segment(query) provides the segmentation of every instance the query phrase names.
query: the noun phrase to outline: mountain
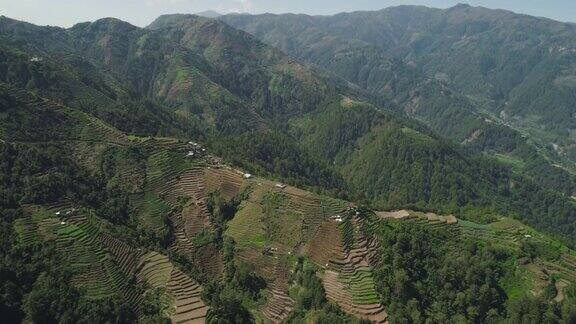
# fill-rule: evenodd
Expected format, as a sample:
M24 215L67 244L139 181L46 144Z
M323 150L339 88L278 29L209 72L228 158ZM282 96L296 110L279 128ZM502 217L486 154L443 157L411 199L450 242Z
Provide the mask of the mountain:
M2 314L12 321L142 321L205 322L222 321L251 322L260 319L276 322L330 321L359 323L359 318L377 323L406 321L418 316L435 319L458 318L500 321L522 321L528 314L544 318L546 312L558 312L557 320L569 322L573 315L576 253L555 240L509 218L501 218L487 225L470 222L448 215L410 211L380 212L255 176L223 164L197 143L170 138L128 136L91 115L4 85L0 87L1 111L10 117L3 124L15 123L20 131L0 143L2 188L2 255ZM477 307L478 312L468 312L451 302L464 295L466 308Z
M569 84L571 66L574 60L569 52L576 34L573 25L496 10L461 5L444 10L413 6L392 7L381 11L345 13L332 16L280 15L265 15L225 16L218 18L235 27L245 30L265 42L281 49L296 59L325 68L343 78L376 95L395 102L403 112L424 122L441 135L499 158L551 189L560 188L570 197L574 191L574 160L570 152L573 145L570 135L573 97Z
M162 122L149 129L135 129L141 134L200 137L217 153L235 164L260 174L279 176L292 183L316 188L360 200L380 208L416 207L466 214L473 219L494 217L488 215L503 214L522 218L541 229L560 235L568 242L573 242L575 210L568 199L512 172L504 166L445 142L421 125L392 115L370 103L370 98L347 83L323 72L310 69L250 36L221 22L195 16L162 16L148 28L142 29L115 19L107 19L77 25L69 29L39 27L5 18L0 23L0 30L7 41L9 65L2 79L16 87L22 87L75 109L93 114L123 131L134 132L126 126L133 125L125 111L131 107L140 114L155 114Z
M223 15L215 11L209 10L207 11L205 11L194 14L201 17L210 18L217 18Z
M512 173L504 167L445 142L418 124L391 116L376 107L357 89L298 63L277 50L261 43L249 35L216 21L198 16L163 16L145 30L115 19L107 19L77 25L67 30L34 26L4 18L0 24L2 35L6 39L8 68L2 79L15 87L23 87L55 101L92 114L125 131L159 135L185 135L204 138L215 151L236 164L269 176L278 175L299 185L306 185L352 197L382 208L413 206L449 212L462 212L475 219L488 211L495 214L515 215L548 232L561 235L570 243L574 229L574 210L569 199ZM150 130L142 129L145 123L127 121L126 107L131 107L140 114L156 114L159 121ZM527 194L529 199L534 205L526 205Z
M261 74L251 74L248 80L234 81L236 77L228 77L221 82L233 81L224 86L237 94L236 86L251 87L249 97L257 102L270 102L273 106L266 104L266 110L257 110L259 114L274 124L282 123L283 132L288 135L304 149L332 167L343 179L351 194L377 206L387 208L402 207L406 204L436 208L450 212L454 211L450 206L460 208L469 204L489 208L500 205L501 190L510 185L510 176L502 169L446 143L420 125L402 121L371 104L364 104L369 98L340 82L335 84L319 74L291 60L281 53L275 51L273 56L266 57L259 64L269 66L279 58L286 62L289 73L297 77L278 87L274 79L268 79ZM217 48L220 44L236 44L233 55L209 59L224 67L219 75L232 75L241 69L247 73L260 70L243 67L240 62L254 62L254 58L245 61L241 59L245 53L237 51L248 40L260 51L249 55L258 57L263 48L253 38L214 21L200 20L192 16L161 16L148 28L166 35L177 35L176 41L191 49L201 50L205 53L226 52ZM234 146L218 151L226 156L240 157L262 156L257 147L263 147L263 143L253 140L248 144L241 138L231 140ZM200 36L199 26L218 26L226 40L213 41L197 40ZM279 90L283 99L266 99L276 93L257 93L265 89L256 85L267 83L270 90ZM297 111L285 98L296 99ZM267 148L266 157L279 154ZM527 210L517 211L525 218ZM286 102L291 111L283 111ZM533 222L538 222L539 216L534 215ZM428 171L422 175L421 167ZM497 213L504 212L497 206ZM263 79L258 84L253 80ZM268 160L261 164L271 164ZM444 178L440 174L451 175ZM210 52L203 47L209 46Z
M524 318L526 304L534 305L538 317L554 312L559 319L571 319L573 294L574 234L576 230L576 208L566 195L543 186L494 159L442 138L424 124L399 113L393 99L378 97L329 72L307 66L221 21L190 15L164 16L145 29L111 18L79 24L67 29L37 26L3 17L0 21L0 189L2 221L0 279L1 313L14 322L160 322L248 322L260 320L298 322L412 321L416 318L478 321ZM415 209L392 215L376 210ZM456 289L443 284L448 277Z

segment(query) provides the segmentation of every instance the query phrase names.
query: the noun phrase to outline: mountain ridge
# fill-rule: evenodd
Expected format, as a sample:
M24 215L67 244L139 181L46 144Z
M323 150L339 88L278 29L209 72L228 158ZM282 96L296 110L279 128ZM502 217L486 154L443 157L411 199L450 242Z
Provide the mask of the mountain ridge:
M57 37L65 37L65 44L80 42L81 46L74 46L80 55L87 57L116 76L114 82L105 74L95 73L112 92L107 100L126 97L126 102L137 107L139 102L147 102L151 113L157 113L159 129L171 129L163 121L173 120L180 127L190 122L196 127L195 134L217 133L209 139L222 155L244 165L258 166L259 170L291 177L303 183L320 187L325 184L333 190L350 191L354 196L363 192L367 202L384 207L420 206L454 211L470 204L500 209L508 199L499 190L509 190L511 179L516 177L501 166L464 151L434 135L421 125L407 120L402 121L356 96L354 91L330 81L272 48L264 45L249 35L217 21L193 16L179 16L183 21L172 21L176 26L162 28L161 33L122 25L128 33L101 32L99 27L119 24L114 20L104 20L92 25L81 26L66 32L58 29ZM112 124L116 114L122 114L122 101L116 109L103 103L90 111L98 116L107 116ZM519 215L540 226L546 225L534 212L524 209ZM307 161L305 168L292 161L279 162L278 154ZM74 107L91 107L92 102L73 100L67 102ZM273 141L285 141L281 153L272 149ZM391 154L383 158L378 151L379 146L388 148ZM556 229L546 224L547 229L570 234L571 228ZM371 178L361 173L370 169L379 175ZM525 189L533 190L537 187L527 178ZM429 171L423 175L417 170L421 162ZM321 124L307 127L312 119L324 120ZM158 49L170 55L167 61L158 55ZM268 126L268 131L255 127L260 121ZM441 180L437 175L446 172L454 174ZM193 88L201 91L191 98L188 91ZM352 126L345 118L356 118L358 123ZM92 81L86 84L88 91L94 91ZM444 191L443 187L454 188L452 193ZM438 186L430 186L431 181L439 181ZM258 156L256 165L249 161ZM406 168L406 161L415 167ZM287 162L288 170L280 166ZM323 176L312 176L319 171ZM209 88L202 88L207 84L214 85ZM367 163L363 168L353 167ZM105 115L100 109L108 109ZM555 215L559 219L567 215Z
M486 106L490 99L477 97L463 91L444 73L426 71L426 63L413 62L413 57L403 57L402 51L412 51L414 57L420 51L404 47L408 46L417 47L418 41L425 45L428 39L433 42L434 35L419 36L414 31L415 45L411 45L409 32L402 31L413 22L415 30L422 29L421 34L426 34L425 24L436 24L438 37L445 37L447 42L455 42L441 32L443 28L452 33L463 33L457 28L469 28L471 33L489 22L470 23L471 27L466 27L466 18L462 18L461 26L450 22L448 17L462 15L461 11L471 11L471 15L490 16L491 10L473 7L449 10L431 9L424 7L402 6L379 11L345 14L342 18L284 15L260 15L240 17L224 16L219 19L247 31L263 41L280 48L295 58L327 69L373 94L395 102L404 113L423 122L445 137L497 156L510 156L524 164L531 165L533 156L540 155L538 164L547 164L548 173L553 173L565 179L566 183L573 182L573 162L569 156L568 147L572 147L565 137L563 146L549 141L550 136L542 137L545 132L534 127L528 128L517 123L510 117L503 119ZM540 177L542 172L529 169L525 171L543 184L550 181ZM496 16L517 17L511 12L498 12ZM476 61L461 66L463 70L477 65ZM429 60L435 57L442 58L450 54L424 56ZM477 72L464 73L457 72L464 78ZM538 18L522 17L517 19L531 21ZM447 61L443 66L460 66ZM553 165L561 165L568 171L557 169ZM406 17L403 21L394 22L399 16ZM474 44L474 38L469 38L466 44ZM447 28L441 26L441 21L446 21ZM558 22L552 22L556 26L565 26ZM394 45L403 41L408 45ZM497 137L507 134L502 141ZM556 188L555 184L550 183L550 188ZM382 26L372 30L370 26ZM574 189L567 189L567 195Z
M527 305L534 305L540 319L552 312L559 319L572 319L575 253L570 249L576 229L576 207L566 195L546 187L505 164L438 135L432 128L401 113L389 98L377 98L323 70L311 68L246 33L217 20L191 16L165 17L152 29L139 28L110 18L66 29L0 22L0 80L0 214L1 280L0 311L17 321L125 321L247 322L260 321L359 323L361 318L377 322L410 322L419 317L437 321L521 321Z

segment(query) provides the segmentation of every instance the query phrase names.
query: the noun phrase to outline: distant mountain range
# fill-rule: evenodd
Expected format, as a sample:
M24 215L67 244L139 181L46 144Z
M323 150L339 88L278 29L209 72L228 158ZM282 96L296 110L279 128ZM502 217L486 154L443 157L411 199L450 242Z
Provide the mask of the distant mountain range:
M554 179L565 178L567 195L574 191L572 180L576 158L573 150L575 142L572 134L575 128L574 107L574 88L571 84L576 56L574 51L576 32L574 25L505 11L459 5L445 10L414 6L400 6L372 12L343 13L334 16L272 15L222 16L221 20L233 26L247 31L266 43L279 48L295 58L327 69L377 96L395 102L401 111L422 121L444 136L492 154L528 172L534 177L544 174L554 174ZM539 169L548 160L550 165L561 165L566 171L549 166L546 171ZM535 155L540 155L536 163L531 162Z
M209 10L207 11L199 12L194 15L196 15L201 17L210 18L217 18L223 15L215 11Z

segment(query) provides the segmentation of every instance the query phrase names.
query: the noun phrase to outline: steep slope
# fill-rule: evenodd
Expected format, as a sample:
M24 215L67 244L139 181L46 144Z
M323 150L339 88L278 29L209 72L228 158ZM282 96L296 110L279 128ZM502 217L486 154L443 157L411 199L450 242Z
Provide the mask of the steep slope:
M199 298L202 290L189 274L185 274L159 249L155 238L136 231L128 205L129 190L135 190L144 170L138 168L138 155L141 148L128 136L93 116L3 84L0 87L0 108L3 116L1 124L2 134L1 148L2 160L1 182L2 202L2 225L7 236L3 240L2 255L6 257L2 264L3 287L18 285L18 290L3 290L3 313L17 321L23 320L21 312L25 312L29 320L57 320L62 316L74 321L105 321L116 316L128 321L143 319L158 321L171 317L178 318L184 301L188 304L195 298L194 310L185 318L203 322L208 308ZM33 296L64 305L60 310L43 308L43 301L35 301ZM60 283L58 287L39 285L44 280ZM113 162L109 159L116 151L117 159ZM74 295L64 294L59 289L70 291ZM114 172L109 168L118 162ZM23 299L25 294L31 294L27 301ZM145 243L137 242L139 236Z
M289 15L283 16L264 15L256 18L248 16L230 16L222 18L236 26L243 27L269 42L275 42L288 51L315 53L313 48L303 49L299 40L288 42L290 35L304 34L312 29L311 38L331 37L377 49L387 57L395 56L417 65L429 75L447 79L455 87L469 94L497 101L496 110L506 101L510 102L505 112L524 117L535 109L541 114L553 108L556 114L545 114L550 118L556 118L558 113L568 108L559 102L571 98L559 87L554 87L549 75L556 75L560 83L563 75L562 71L569 72L570 50L574 43L575 27L570 24L503 11L460 5L452 8L443 10L412 6L393 7L379 11L348 13L327 17L314 17ZM516 106L512 99L527 95L527 87L531 83L545 85L546 90L538 95L552 91L561 98L555 103L547 102L548 108L537 102L525 107ZM284 29L286 23L281 20L291 21L293 29L300 29L294 32ZM549 74L540 73L544 67L549 67ZM272 25L279 20L281 25ZM519 113L516 109L521 109L523 113Z
M480 73L478 65L485 61L478 53L502 55L502 68L490 67L503 79L506 74L515 77L520 66L529 66L533 63L525 59L535 56L527 52L504 53L493 46L510 42L501 38L497 44L492 37L482 31L504 26L488 26L489 11L478 9L482 14L476 14L472 8L461 6L446 11L417 7L398 7L375 12L359 12L326 17L299 15L230 15L219 17L222 21L248 32L265 42L279 48L298 59L324 68L389 102L393 102L405 113L422 121L442 136L495 156L541 184L571 195L576 188L573 173L564 169L573 170L573 164L564 153L555 149L548 136L544 138L542 132L528 135L517 123L510 124L512 117L502 120L499 113L491 112L489 106L502 105L492 95L480 96L467 90L496 88L487 81L490 77ZM541 95L541 111L548 105L558 108L558 104L542 102L547 95ZM534 89L525 95L519 94L519 98L534 98ZM504 58L522 56L521 61ZM547 70L551 69L555 63L547 62ZM570 145L563 134L565 147ZM468 34L458 39L459 32ZM548 127L560 125L548 122ZM501 12L495 12L494 16L502 16ZM497 19L509 19L509 15ZM549 116L558 116L551 111ZM474 13L466 15L467 10ZM503 65L510 63L510 68Z
M0 182L2 218L1 281L3 313L7 308L16 321L67 318L97 322L108 316L130 322L171 320L176 323L201 323L219 318L231 321L247 306L254 315L272 322L335 319L353 323L361 319L380 322L405 316L389 297L389 274L404 270L414 278L421 273L410 262L432 269L428 262L443 261L439 256L415 258L405 264L380 258L398 250L392 247L386 213L375 213L347 202L261 178L227 166L200 145L189 140L131 136L88 114L3 84L0 88L0 103L2 139L0 143ZM516 272L528 268L546 269L552 276L542 278L537 271L527 273L526 281L538 281L536 286L511 287L499 300L466 300L468 306L478 306L481 311L464 313L457 307L446 312L448 316L484 319L490 309L499 316L506 316L504 302L539 288L558 282L559 293L553 296L568 310L572 299L574 253L560 243L509 219L482 225L431 214L424 218L433 231L446 229L452 236L420 236L404 233L402 239L428 246L446 245L449 252L469 250L461 238L478 240L505 247L494 261L475 265L466 278L450 275L454 283L466 280L467 285L453 287L452 293L469 293L477 280L473 273L489 276L489 288L500 291L517 279ZM346 133L343 143L346 150L356 150L352 140L360 138L357 150L368 144L384 149L389 135L398 150L421 150L433 160L450 164L433 155L441 149L451 158L456 152L432 137L392 123L376 109L365 104L345 100L337 107L328 107L313 117L335 119L335 129L355 123L368 130ZM336 143L321 141L317 134L332 134L331 128L306 126L306 118L292 120L301 132L310 128L310 137L319 140L301 145L317 146L323 156L335 157L337 164L347 165L348 154L339 154ZM517 248L518 240L529 232L540 245L536 248ZM428 317L428 299L418 296L422 303L412 309ZM409 212L415 217L397 220L409 222L423 220L420 213ZM60 289L77 291L77 295L62 298ZM489 253L481 244L474 249L481 256ZM64 286L42 286L46 279ZM519 261L526 254L533 258L520 266ZM410 139L423 145L401 144ZM225 291L234 295L231 302ZM56 310L48 305L63 305ZM442 303L443 298L429 297ZM382 154L395 154L385 149Z
M354 197L381 207L415 206L452 212L465 210L469 217L485 217L483 210L520 217L543 229L572 239L574 209L566 198L545 190L505 168L444 142L418 123L393 117L377 107L366 103L360 91L329 75L312 70L250 36L219 21L185 15L174 17L163 17L149 29L141 29L114 19L104 19L91 23L84 23L67 30L38 27L3 18L1 25L10 51L28 53L10 58L17 67L19 63L50 71L56 67L51 62L61 57L61 52L86 62L78 67L64 60L64 74L55 76L62 86L50 91L55 82L47 82L45 86L29 88L55 101L62 101L70 107L87 111L115 125L121 122L114 116L125 115L126 104L121 98L128 96L128 103L150 102L145 107L167 122L159 124L155 134L202 134L216 153L252 171L280 177L291 182ZM86 74L90 77L99 79L113 91L102 101L101 90L95 89L92 82L74 82ZM5 78L13 87L24 87L22 80L9 78L8 72ZM527 194L538 208L529 209L523 200ZM96 99L86 101L76 99L87 94ZM41 51L43 60L34 60L35 51Z
M0 74L2 82L40 94L55 101L86 112L101 118L122 130L142 134L200 134L199 126L191 123L184 124L182 120L168 111L162 106L143 97L132 96L130 87L111 76L100 66L78 53L76 45L68 35L67 31L59 28L40 27L2 17L0 21L0 29L3 41L0 49L3 68Z
M568 118L570 94L547 81L539 80L554 75L563 80L557 69L564 69L565 63L535 53L547 50L546 45L532 43L555 34L553 42L563 42L570 34L570 28L558 23L497 11L459 6L449 10L439 10L422 7L403 6L375 12L357 12L324 17L300 15L226 15L218 19L248 32L265 42L281 49L297 59L325 68L380 97L394 102L408 115L419 119L443 136L498 157L547 187L572 195L576 187L572 173L574 163L569 158L570 139L566 131L551 135L557 129L558 121L534 123L537 114L532 113L538 104L542 119L562 116ZM535 66L533 72L523 71L537 63L546 67ZM507 22L510 18L513 22L509 32ZM529 22L538 27L525 27ZM538 36L526 32L532 29ZM498 66L489 65L497 60ZM539 86L548 83L544 90Z

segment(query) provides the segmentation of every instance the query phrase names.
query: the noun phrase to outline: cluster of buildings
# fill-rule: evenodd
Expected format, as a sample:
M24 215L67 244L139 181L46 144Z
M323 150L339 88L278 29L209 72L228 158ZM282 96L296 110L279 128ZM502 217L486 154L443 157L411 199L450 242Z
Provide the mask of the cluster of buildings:
M71 208L67 210L63 210L55 212L55 215L59 217L67 216L71 216L72 215L78 211L79 210L75 208ZM59 223L62 225L65 225L66 223L67 222L63 220Z
M195 142L190 141L188 144L190 146L187 155L186 153L186 157L193 158L197 157L201 157L205 155L206 153L206 149L204 148L199 144Z

